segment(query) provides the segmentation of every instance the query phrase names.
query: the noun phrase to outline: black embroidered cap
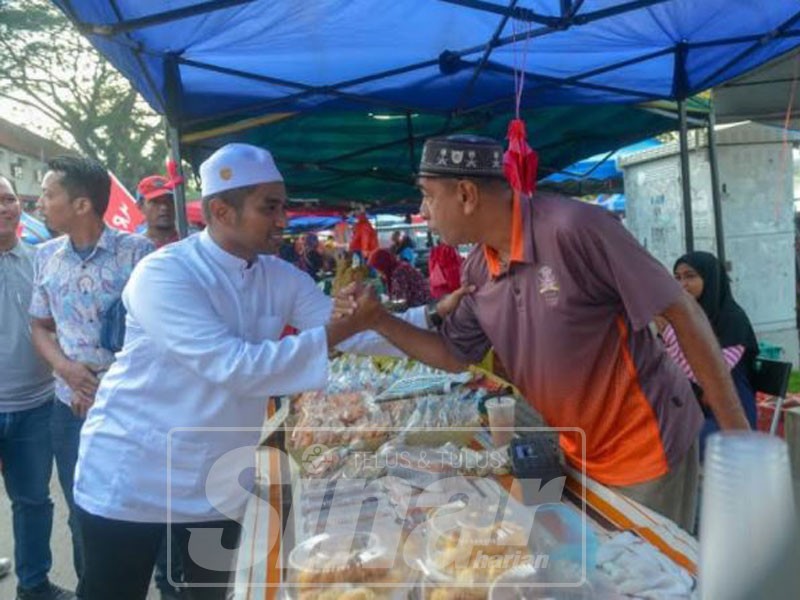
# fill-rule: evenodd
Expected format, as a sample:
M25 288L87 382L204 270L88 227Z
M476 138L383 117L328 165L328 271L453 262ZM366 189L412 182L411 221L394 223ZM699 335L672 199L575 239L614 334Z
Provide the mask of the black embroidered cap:
M457 134L448 136L429 138L424 144L419 171L419 176L472 177L504 177L503 166L503 147L499 142L491 138L466 134Z

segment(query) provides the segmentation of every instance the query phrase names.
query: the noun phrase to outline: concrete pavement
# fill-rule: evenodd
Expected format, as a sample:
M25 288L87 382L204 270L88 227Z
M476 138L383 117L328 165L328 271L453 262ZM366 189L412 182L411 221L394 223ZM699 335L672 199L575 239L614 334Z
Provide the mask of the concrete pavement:
M53 555L53 566L50 573L50 579L55 583L73 591L77 582L72 563L71 533L67 525L67 508L56 476L54 467L53 477L51 481L51 497L54 503L54 520L51 541L51 548ZM13 542L11 512L10 502L4 487L0 483L0 556L13 557ZM14 600L16 592L16 577L13 573L0 580L0 600ZM146 600L159 600L159 593L152 585Z

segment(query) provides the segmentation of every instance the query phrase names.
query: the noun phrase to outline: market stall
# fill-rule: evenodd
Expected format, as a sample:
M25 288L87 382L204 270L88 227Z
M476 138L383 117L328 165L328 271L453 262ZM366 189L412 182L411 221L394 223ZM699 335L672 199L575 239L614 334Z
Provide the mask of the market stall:
M581 473L552 460L556 455L553 431L545 430L523 401L515 403L515 440L508 446L496 446L511 430L489 425L484 406L510 393L502 383L479 374L451 376L408 361L381 362L345 355L332 362L328 390L295 397L275 406L265 426L264 444L257 453L257 487L247 507L239 556L235 598L400 598L473 599L525 597L604 598L690 596L695 587L697 541L661 516L591 480Z

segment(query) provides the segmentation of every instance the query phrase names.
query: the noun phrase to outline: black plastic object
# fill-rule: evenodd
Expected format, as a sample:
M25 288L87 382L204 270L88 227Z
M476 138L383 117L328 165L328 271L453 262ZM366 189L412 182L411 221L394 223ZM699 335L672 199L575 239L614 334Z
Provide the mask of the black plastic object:
M563 489L563 481L564 475L559 458L559 451L551 433L542 432L528 434L521 437L514 438L509 445L509 452L512 468L512 473L519 483L523 493L523 503L528 506L550 502L560 502ZM562 485L547 485L555 480L561 478Z

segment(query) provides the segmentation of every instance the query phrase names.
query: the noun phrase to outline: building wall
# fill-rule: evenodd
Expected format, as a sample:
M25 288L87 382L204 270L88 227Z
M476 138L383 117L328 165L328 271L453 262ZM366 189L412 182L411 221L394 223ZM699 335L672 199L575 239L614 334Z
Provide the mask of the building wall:
M783 346L785 358L798 366L798 339L796 326L793 203L793 181L791 147L786 148L779 129L749 124L718 130L718 149L726 255L734 296L750 317L760 341ZM679 157L675 144L664 148L631 156L622 162L627 202L627 227L669 270L685 248ZM704 136L700 136L690 156L693 225L696 249L716 252L709 162Z
M40 194L42 177L46 171L46 163L38 157L25 156L6 148L0 147L0 175L7 177L14 183L18 193L28 205L33 204ZM31 209L27 205L25 209Z

